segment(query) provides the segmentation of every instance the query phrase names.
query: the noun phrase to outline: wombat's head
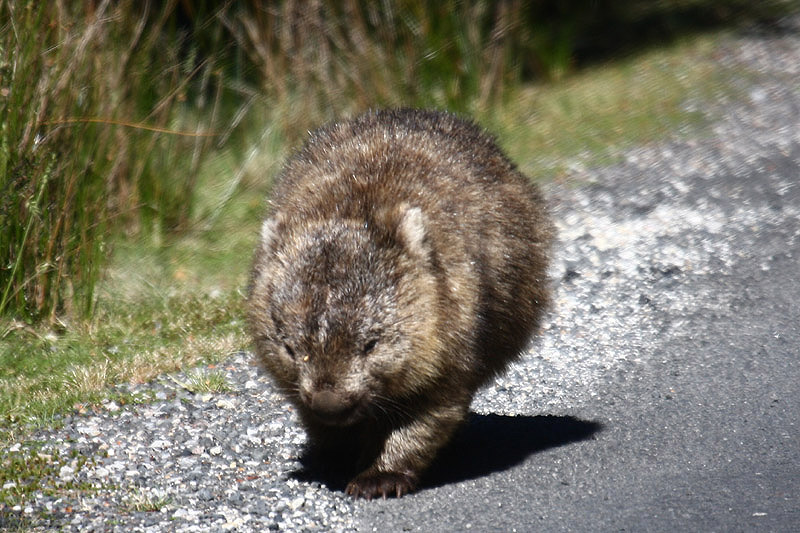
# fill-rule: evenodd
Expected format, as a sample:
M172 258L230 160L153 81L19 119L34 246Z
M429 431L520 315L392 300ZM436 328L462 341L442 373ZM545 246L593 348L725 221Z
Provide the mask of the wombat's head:
M419 209L404 205L369 222L350 220L297 223L278 214L264 222L260 247L257 253L249 301L250 323L258 355L262 363L294 402L320 422L333 425L349 425L367 416L390 410L401 398L413 395L431 382L439 373L435 335L436 293L432 254L423 215Z

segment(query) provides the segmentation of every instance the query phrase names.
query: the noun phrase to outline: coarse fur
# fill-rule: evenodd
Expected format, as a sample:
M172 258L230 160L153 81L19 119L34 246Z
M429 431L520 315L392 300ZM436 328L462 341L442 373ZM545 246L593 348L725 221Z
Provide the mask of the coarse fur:
M503 154L492 138L472 123L443 112L403 109L370 112L351 120L330 124L313 133L305 146L288 161L274 186L254 261L248 299L249 322L258 359L296 408L306 429L312 451L336 463L353 456L357 473L345 489L353 497L400 496L416 488L420 476L465 417L475 392L521 354L538 327L549 300L546 273L552 230L540 192Z

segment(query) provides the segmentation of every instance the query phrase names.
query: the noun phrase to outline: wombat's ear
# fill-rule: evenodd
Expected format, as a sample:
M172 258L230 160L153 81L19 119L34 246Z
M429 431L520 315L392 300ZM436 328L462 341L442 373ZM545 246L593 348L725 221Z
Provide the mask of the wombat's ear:
M280 230L280 226L282 225L282 221L277 216L273 216L264 221L261 228L261 234L260 245L264 251L268 251L272 250L277 236Z
M431 250L427 232L425 216L419 207L413 207L403 204L400 208L399 219L397 227L397 236L411 254L412 255L424 260L428 260L431 255Z

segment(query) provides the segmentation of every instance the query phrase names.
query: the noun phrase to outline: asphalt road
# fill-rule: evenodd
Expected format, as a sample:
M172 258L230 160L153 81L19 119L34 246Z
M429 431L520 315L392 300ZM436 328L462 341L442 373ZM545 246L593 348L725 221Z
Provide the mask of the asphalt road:
M397 501L361 502L355 511L360 531L800 531L800 71L800 46L796 30L777 37L750 36L733 44L727 61L758 77L743 84L745 101L720 102L712 133L705 138L679 141L630 150L618 166L577 170L567 185L550 189L562 239L554 272L558 303L544 336L528 357L474 403L476 414L428 478L425 490Z
M659 308L658 295L640 298L635 305L652 306L649 315L655 334L642 339L635 321L614 329L635 344L636 360L622 360L601 375L592 389L577 401L536 414L518 416L478 415L447 456L448 469L429 482L434 488L402 500L362 505L363 530L390 531L534 531L800 531L800 282L800 224L796 207L800 205L800 186L792 186L776 205L760 187L771 178L759 172L735 179L722 175L709 182L688 184L693 189L718 190L728 203L731 197L756 209L774 210L774 223L746 229L751 235L726 234L732 245L732 262L721 272L699 276L675 274L683 297L697 295L700 300L691 313L675 313ZM796 184L800 178L800 146L791 160L782 156L774 174ZM594 357L604 359L604 346L599 345Z

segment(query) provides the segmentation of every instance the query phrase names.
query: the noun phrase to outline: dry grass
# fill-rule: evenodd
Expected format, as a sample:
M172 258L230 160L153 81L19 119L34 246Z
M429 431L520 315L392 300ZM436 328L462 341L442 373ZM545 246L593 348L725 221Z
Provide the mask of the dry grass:
M124 227L128 230L183 227L191 213L191 199L199 167L213 139L200 135L213 126L218 99L204 105L202 122L178 112L186 103L189 85L196 77L207 76L211 87L213 64L203 61L188 71L175 42L169 43L168 17L175 4L170 2L158 13L133 1L84 3L0 0L0 124L0 225L5 229L0 235L0 313L30 320L90 316L96 302L95 287L108 252L107 237L111 229Z
M129 494L124 503L122 512L157 512L172 502L167 495L156 491L150 491L139 489L133 489Z

